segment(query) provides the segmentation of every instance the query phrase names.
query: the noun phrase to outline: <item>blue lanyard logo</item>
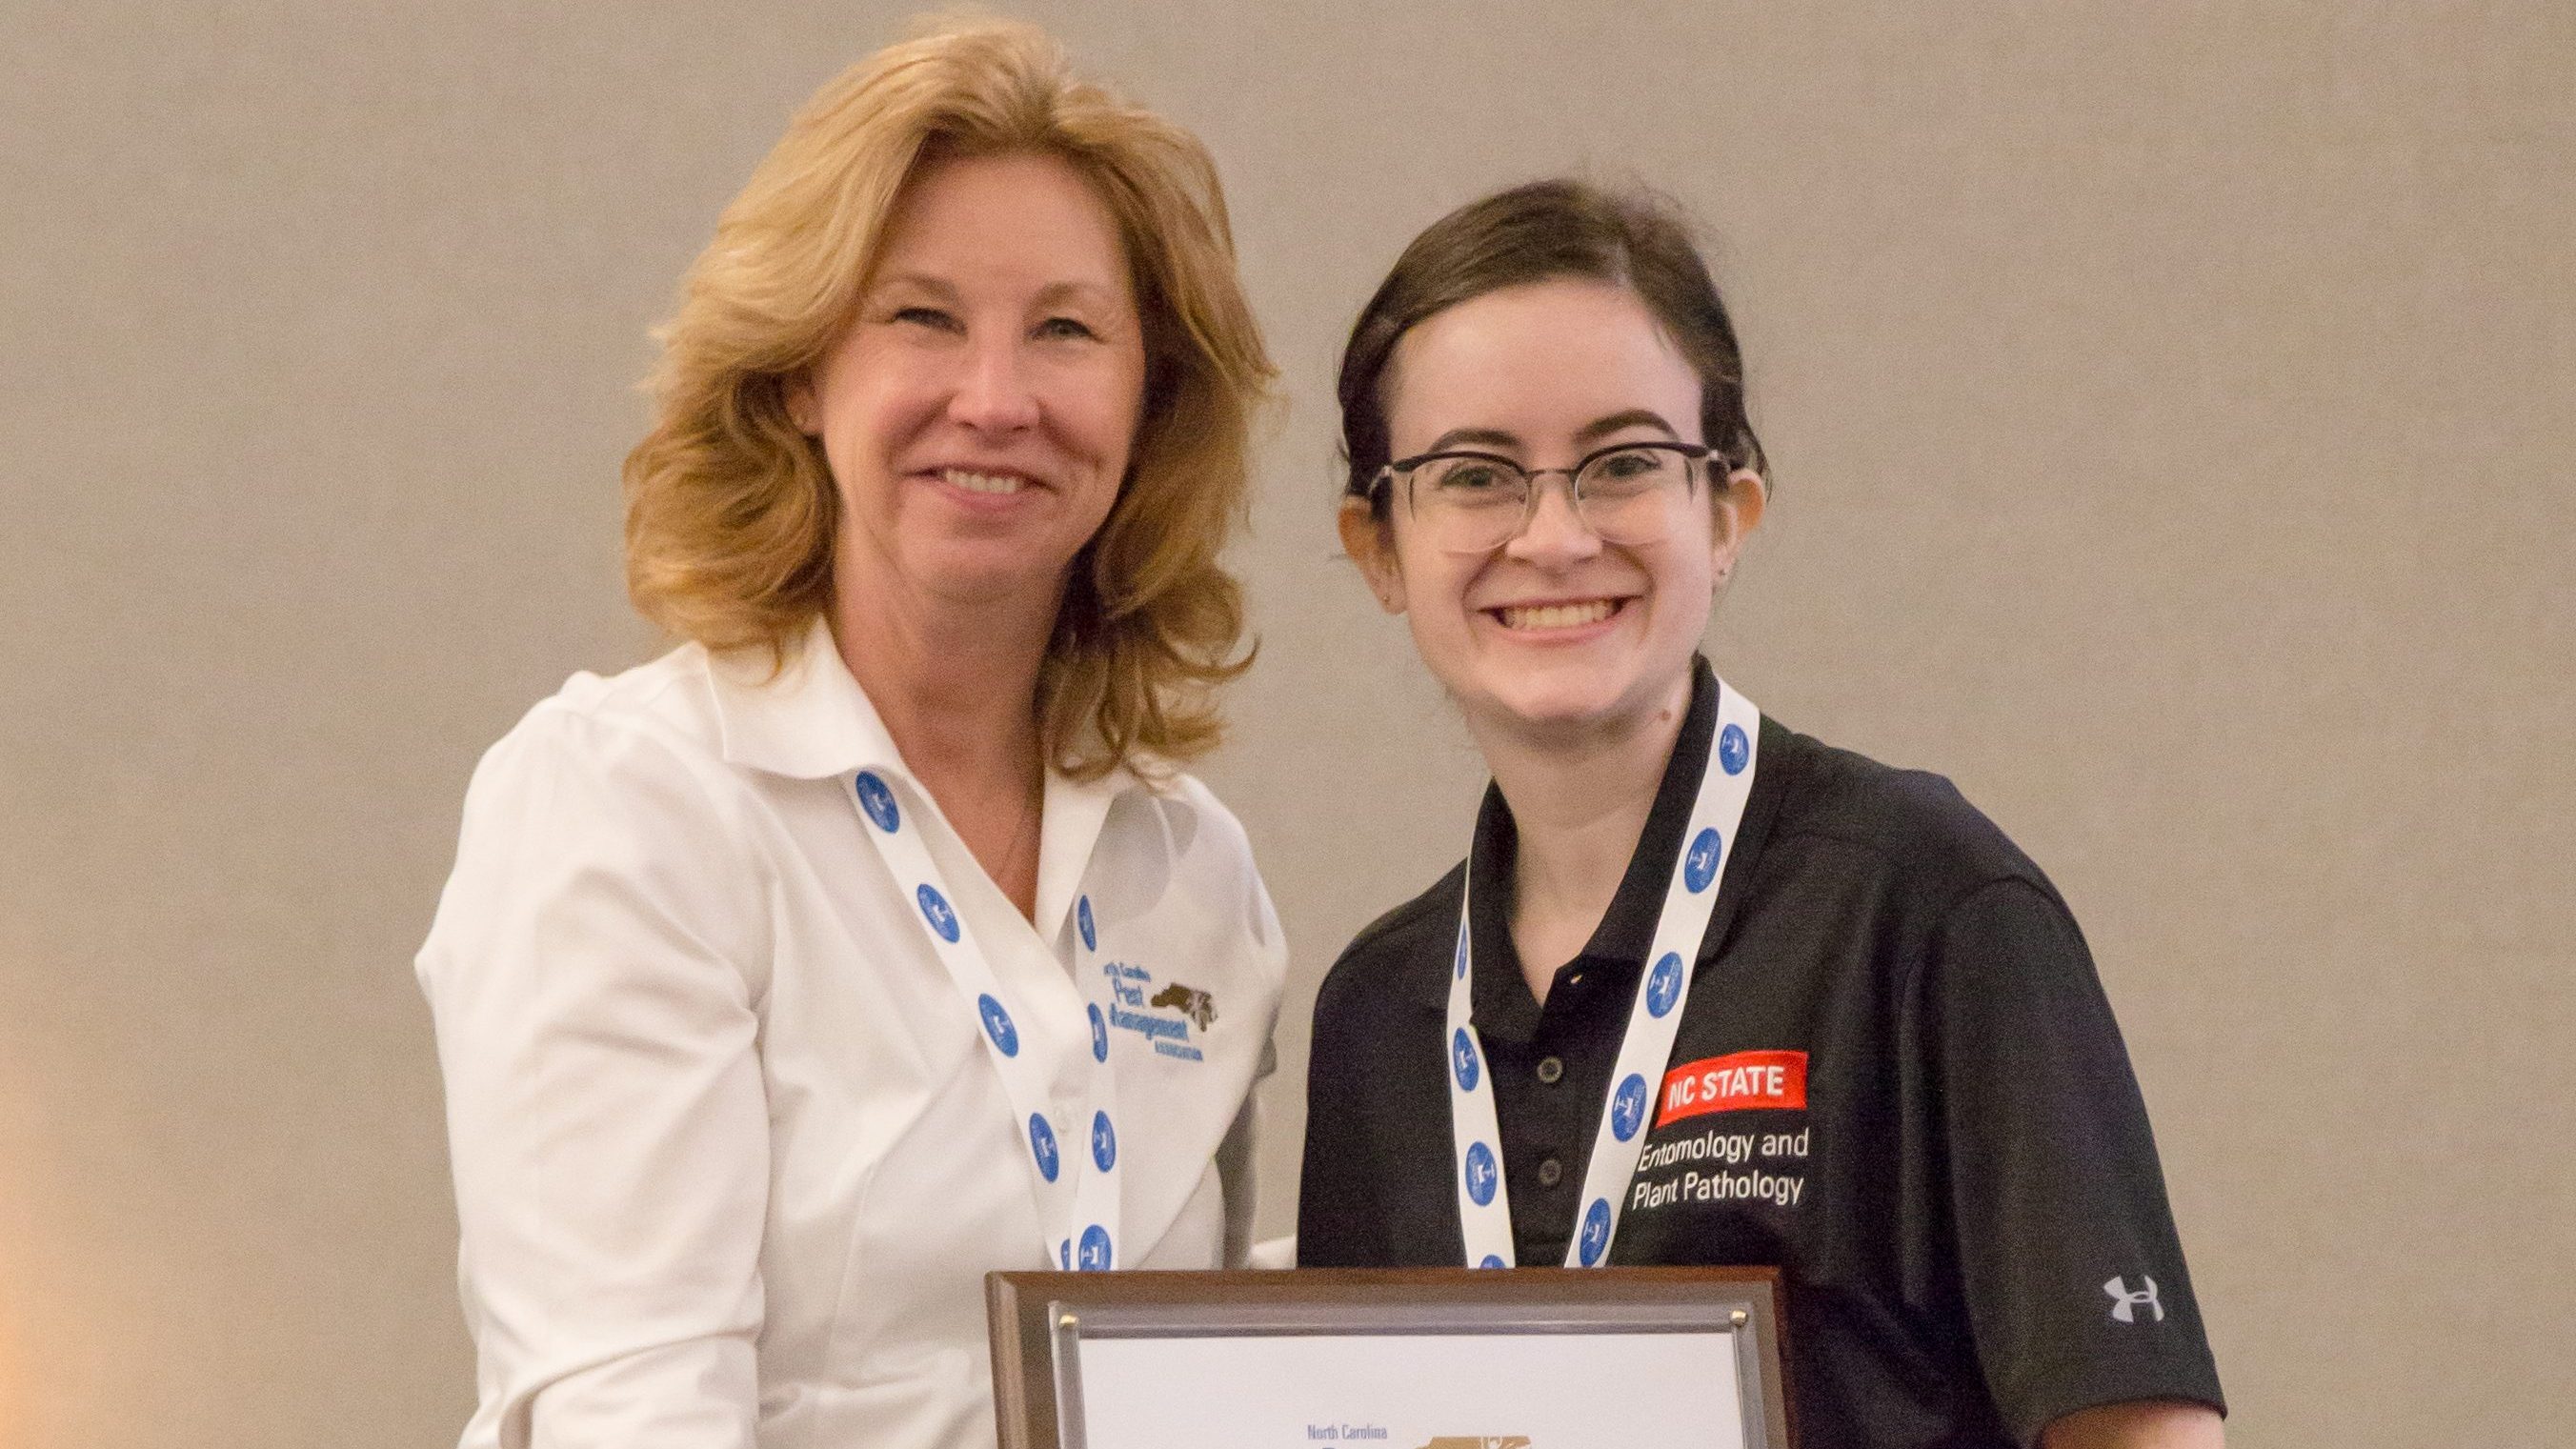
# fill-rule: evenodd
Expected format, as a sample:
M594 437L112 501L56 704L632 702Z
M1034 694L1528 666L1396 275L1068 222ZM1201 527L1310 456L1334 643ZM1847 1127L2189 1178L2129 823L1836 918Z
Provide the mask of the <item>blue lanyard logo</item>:
M1615 1138L1624 1143L1633 1138L1642 1124L1648 1095L1647 1083L1641 1074L1631 1073L1620 1084L1611 1105L1611 1123Z
M1050 1184L1058 1179L1060 1164L1059 1150L1055 1134L1043 1115L1033 1113L1029 1118L1028 1129L1032 1153L1042 1177Z
M952 907L934 887L926 883L917 888L916 897L920 910L935 933L947 943L954 944L960 940L960 928Z
M855 778L855 789L861 808L871 822L884 833L893 834L899 829L900 813L891 790L881 778L872 772L862 771Z
M1002 1004L990 993L979 995L978 1008L984 1028L997 1049L1006 1057L1015 1057L1018 1046L1015 1025Z
M1480 1078L1480 1069L1477 1051L1469 1032L1463 1027L1454 1032L1452 1047L1453 1070L1460 1090L1473 1092Z
M1721 849L1721 841L1717 829L1710 827L1702 830L1692 843L1685 861L1684 876L1686 887L1692 893L1704 892L1716 877Z
M1671 1011L1680 993L1683 982L1683 963L1678 953L1668 951L1655 963L1647 984L1647 1006L1651 1016L1660 1019Z

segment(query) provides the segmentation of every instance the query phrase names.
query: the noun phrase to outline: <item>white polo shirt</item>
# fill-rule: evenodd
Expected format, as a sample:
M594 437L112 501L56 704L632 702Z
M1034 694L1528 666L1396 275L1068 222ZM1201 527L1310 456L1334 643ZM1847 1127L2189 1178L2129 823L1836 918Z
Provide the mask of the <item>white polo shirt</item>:
M1284 942L1238 822L1191 777L1151 788L1125 770L1089 785L1050 774L1044 795L1034 928L988 878L902 763L880 719L818 622L781 675L690 646L611 679L577 674L486 754L468 791L456 864L416 967L436 1020L462 1233L460 1290L478 1353L480 1403L462 1445L640 1449L988 1446L993 1442L982 1274L1049 1267L1026 1137L963 1000L853 804L851 778L866 767L894 786L1015 1009L1022 1048L1046 1071L1058 1137L1080 1142L1093 1035L1073 976L1073 898L1089 893L1107 956L1131 991L1108 1033L1121 1125L1121 1266L1200 1269L1239 1259L1251 1203L1238 1118L1271 1039L1284 969Z

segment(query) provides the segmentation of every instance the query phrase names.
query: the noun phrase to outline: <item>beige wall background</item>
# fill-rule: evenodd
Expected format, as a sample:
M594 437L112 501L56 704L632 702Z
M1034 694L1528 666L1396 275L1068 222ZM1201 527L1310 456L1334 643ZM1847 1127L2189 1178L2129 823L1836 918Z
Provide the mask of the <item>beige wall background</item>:
M1330 542L1330 368L1347 321L1405 237L1498 183L1569 168L1660 182L1706 218L1746 339L1778 500L1710 643L1729 676L1789 723L1889 760L1945 771L2053 872L2089 929L2148 1096L2244 1447L2547 1445L2576 1442L2576 623L2576 99L2576 14L2564 4L1329 4L1028 4L1090 64L1200 131L1225 164L1250 282L1289 395L1242 563L1266 645L1210 779L1248 822L1298 954L1270 1107L1266 1228L1292 1223L1307 1003L1346 935L1458 853L1481 777L1464 738ZM470 1356L450 1283L454 1225L427 1018L408 969L449 860L461 787L478 752L573 668L618 668L652 651L619 589L615 465L639 428L646 334L722 205L807 91L901 27L886 5L14 4L0 11L0 1179L0 1444L19 1449L443 1445L470 1407Z

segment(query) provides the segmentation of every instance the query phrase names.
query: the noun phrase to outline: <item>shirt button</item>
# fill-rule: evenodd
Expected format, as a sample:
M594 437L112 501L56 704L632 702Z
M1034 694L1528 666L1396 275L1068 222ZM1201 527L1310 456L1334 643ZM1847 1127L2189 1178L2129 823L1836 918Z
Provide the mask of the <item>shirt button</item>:
M1559 1081L1563 1074L1563 1063L1559 1057L1551 1055L1541 1059L1536 1065L1535 1072L1538 1080L1543 1084L1553 1085Z
M1560 1182L1564 1171L1559 1160L1552 1156L1542 1160L1538 1168L1538 1181L1543 1188L1552 1188Z

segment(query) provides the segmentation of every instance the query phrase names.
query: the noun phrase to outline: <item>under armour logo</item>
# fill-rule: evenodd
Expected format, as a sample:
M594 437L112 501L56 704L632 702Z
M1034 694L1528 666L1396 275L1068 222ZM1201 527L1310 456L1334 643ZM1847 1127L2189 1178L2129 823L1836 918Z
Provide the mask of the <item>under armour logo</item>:
M2158 1297L2157 1285L2151 1277L2141 1274L2144 1289L2132 1292L2127 1288L2124 1277L2114 1277L2102 1286L2114 1303L2109 1315L2116 1321L2126 1324L2137 1322L2136 1311L2142 1304L2152 1315L2151 1322L2162 1322L2165 1316Z

